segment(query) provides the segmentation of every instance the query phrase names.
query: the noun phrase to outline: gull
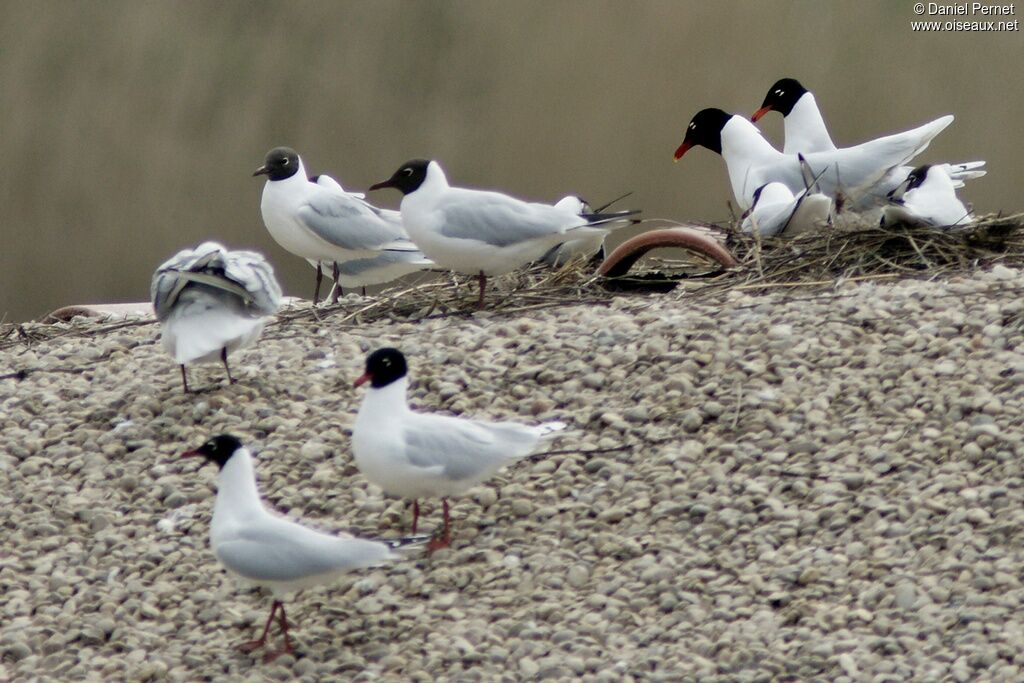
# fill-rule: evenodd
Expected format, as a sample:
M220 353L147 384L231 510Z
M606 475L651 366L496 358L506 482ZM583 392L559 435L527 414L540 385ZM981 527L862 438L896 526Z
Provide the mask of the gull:
M890 205L885 207L882 221L882 225L902 224L937 226L950 226L972 222L974 218L971 213L957 197L954 184L945 169L940 165L922 165L912 171L902 185L890 193Z
M419 515L418 498L442 497L444 521L443 529L428 546L431 551L450 545L451 536L448 498L460 495L487 479L505 466L534 453L543 440L565 427L565 423L555 422L532 426L509 422L490 422L414 412L407 405L408 378L406 358L398 349L382 348L370 354L366 360L365 373L354 382L357 387L369 382L353 428L352 443L355 463L365 477L389 494L413 500L412 534L416 532Z
M721 155L725 161L734 195L740 207L747 210L752 204L754 190L770 182L781 182L795 194L805 189L803 168L798 155L778 152L750 121L743 117L729 114L717 108L707 108L697 113L690 122L683 142L673 155L677 162L693 146L703 146ZM823 193L837 200L848 197L874 200L878 192L876 185L894 168L899 167L926 149L932 138L953 121L953 116L946 116L906 132L873 140L853 147L805 154L806 165L817 178Z
M833 201L821 192L817 182L806 162L804 155L798 155L804 175L805 191L795 195L785 184L777 182L768 183L755 190L751 208L744 215L741 229L748 233L756 233L763 237L780 235L784 234L788 237L819 230L832 224Z
M220 360L224 366L230 383L234 382L228 364L228 353L251 344L259 337L267 317L273 315L280 307L281 291L270 265L261 254L248 251L229 251L216 242L208 241L193 249L185 249L161 265L154 274L151 285L151 297L157 318L161 324L161 340L164 347L180 366L184 391L188 393L186 365Z
M328 265L341 277L346 261L364 261L346 273L350 283L365 285L388 281L430 265L405 234L398 212L380 209L366 202L361 195L346 192L336 180L325 174L308 178L301 158L293 149L278 146L267 153L264 164L253 175L267 175L261 201L262 218L270 234L284 249L309 261L318 270L314 302L318 296L324 267ZM391 252L407 254L405 257L390 256Z
M554 246L539 261L550 266L557 267L576 259L589 260L596 258L603 260L605 256L605 234L588 238L573 240ZM607 203L595 211L586 200L576 195L569 195L561 199L552 206L556 208L568 210L585 218L589 216L604 216L603 220L610 222L614 220L611 216L619 216L619 220L629 221L631 225L640 222L629 217L640 212L636 210L629 210L606 213L606 209L611 205L633 193L628 193L616 199Z
M787 237L818 230L828 226L831 222L832 200L824 194L803 192L796 196L784 183L772 182L764 185L755 190L752 206L743 219L741 228L744 232L751 233L757 232L762 237L781 235L785 233Z
M356 259L340 262L317 262L309 259L310 264L317 268L317 288L313 298L315 303L323 272L331 272L336 289L332 289L330 296L335 303L345 287L352 289L361 288L365 297L367 286L384 284L414 272L430 267L434 264L423 255L407 237L398 237L394 243L395 249L388 249L373 257ZM309 178L311 182L341 193L346 192L334 178L324 173ZM380 218L404 234L400 212L386 209L378 209ZM366 196L361 193L347 193L362 201Z
M611 228L600 224L616 218L609 216L580 216L571 209L524 201L498 192L451 187L438 161L415 159L404 164L387 180L374 184L370 190L392 187L402 192L401 210L404 226L416 246L437 265L456 272L477 275L480 289L478 307L483 308L487 276L501 275L539 259L554 246L575 239L603 238Z
M270 590L273 596L271 611L260 638L240 645L241 650L251 651L265 645L271 625L277 615L284 642L284 648L266 653L264 661L272 661L281 654L293 652L284 605L285 598L302 589L331 582L346 572L378 565L403 557L394 549L423 541L413 538L385 542L324 533L288 520L268 510L261 500L256 481L252 455L236 436L223 434L210 439L197 449L184 453L182 457L203 457L219 466L218 487L210 529L210 541L214 554L227 571L247 582Z
M755 122L769 112L776 111L784 116L784 153L788 154L836 151L837 147L832 140L813 94L794 78L783 78L776 82L768 91L760 108L750 118ZM954 164L943 164L944 170L953 180L956 187L963 187L963 181L986 176L984 160ZM913 168L903 165L891 170L878 184L878 193L888 193L904 181Z

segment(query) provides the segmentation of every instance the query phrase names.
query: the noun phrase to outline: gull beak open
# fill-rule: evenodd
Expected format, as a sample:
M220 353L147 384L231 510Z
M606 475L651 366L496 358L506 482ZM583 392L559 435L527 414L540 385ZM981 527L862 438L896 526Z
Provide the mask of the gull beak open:
M678 162L688 150L692 148L693 144L689 142L685 141L677 148L674 154L673 158L675 162Z
M197 450L192 450L182 453L180 457L184 458L189 457L198 457L204 455Z
M372 375L369 373L365 373L355 380L353 386L355 387L359 387L372 379Z
M757 110L751 117L751 122L756 122L770 111L773 111L773 107L769 105L770 106L764 106Z
M253 174L253 176L266 175L270 173L269 169L265 165L258 168Z

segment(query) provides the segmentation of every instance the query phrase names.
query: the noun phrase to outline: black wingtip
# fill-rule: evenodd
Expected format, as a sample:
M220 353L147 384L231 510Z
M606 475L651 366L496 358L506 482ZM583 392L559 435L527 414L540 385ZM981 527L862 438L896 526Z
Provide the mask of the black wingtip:
M640 214L642 210L624 210L616 212L596 212L579 214L589 223L595 224L625 219L628 217Z
M434 537L430 534L419 534L411 536L389 539L377 539L392 549L397 549L412 546L424 545Z

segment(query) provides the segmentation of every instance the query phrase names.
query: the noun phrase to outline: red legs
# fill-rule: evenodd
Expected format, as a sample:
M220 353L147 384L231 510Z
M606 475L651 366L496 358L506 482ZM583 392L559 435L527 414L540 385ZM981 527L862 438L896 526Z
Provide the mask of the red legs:
M432 538L427 547L428 554L440 549L450 547L451 541L451 534L449 508L449 504L447 498L443 498L443 527L439 536Z
M283 607L279 601L274 600L272 606L271 612L268 618L262 633L259 639L246 642L238 646L241 651L250 652L265 645L271 624L275 616L279 606Z
M413 517L411 534L415 535L417 531L418 520L420 515L418 500L413 500Z
M282 654L292 654L294 650L290 642L287 620L283 604L284 603L278 602L279 608L279 622L284 638L284 646L282 649L266 653L264 657L264 663L269 663L273 661Z
M362 295L364 298L367 294L366 293L366 288L364 285L361 289Z
M323 275L321 265L317 262L316 271L316 281L314 294L313 299L313 303L315 306L318 301L319 294L321 286Z
M273 622L275 615L279 613L279 617L278 622L284 637L284 648L266 653L264 657L264 663L269 663L273 661L282 654L292 654L294 650L290 642L287 620L283 603L274 599L271 611L262 633L259 639L240 644L239 649L245 652L250 652L262 647L266 644L270 627Z
M479 291L478 310L484 310L484 299L487 279L485 273L481 270L478 275Z
M234 384L236 380L232 376L228 365L227 354L227 348L223 346L221 353L221 359L226 371L229 380L229 384Z
M187 394L189 393L189 389L188 384L186 368L184 364L181 364L180 366L182 378L184 393Z
M339 298L343 293L342 287L338 281L340 276L340 270L337 262L333 262L333 278L335 283L331 293L331 300L332 304L337 304Z

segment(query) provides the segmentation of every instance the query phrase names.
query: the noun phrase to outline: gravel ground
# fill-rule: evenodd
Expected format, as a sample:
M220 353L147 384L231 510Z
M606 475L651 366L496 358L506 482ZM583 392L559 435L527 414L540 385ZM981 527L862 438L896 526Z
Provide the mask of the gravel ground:
M177 369L156 343L156 325L123 328L91 338L69 336L0 352L0 373L35 367L26 378L0 380L0 679L182 681L233 679L682 681L1018 681L1024 678L1022 404L1024 397L1021 273L998 265L993 271L946 281L845 284L825 293L795 289L694 303L684 295L617 298L608 306L569 306L516 317L490 315L344 326L327 319L271 326L260 345L233 359L238 385L226 386L219 366L201 366L190 375L200 394L183 396ZM288 606L298 653L267 666L234 646L256 635L269 610L269 597L239 586L219 567L207 545L216 470L176 456L210 435L230 430L255 446L262 492L273 506L320 528L392 537L407 531L412 511L361 479L352 462L348 441L361 393L351 387L367 351L385 344L399 346L410 358L415 405L427 410L529 421L564 419L574 431L552 447L573 451L515 465L453 506L455 546L432 556L347 576L332 586L300 593ZM440 524L439 502L425 508L428 525Z

